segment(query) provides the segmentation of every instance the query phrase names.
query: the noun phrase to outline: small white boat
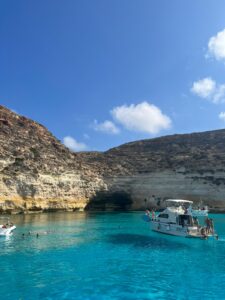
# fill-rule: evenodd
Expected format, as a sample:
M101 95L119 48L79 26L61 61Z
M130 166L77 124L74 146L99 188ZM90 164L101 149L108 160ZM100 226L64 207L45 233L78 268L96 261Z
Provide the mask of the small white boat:
M7 222L4 224L0 224L0 236L9 236L13 234L13 232L16 228L16 226L12 223L9 221L9 218L5 218L3 219L7 219Z
M155 216L155 214L152 216L147 212L144 218L145 220L150 222L152 230L161 233L178 236L198 238L207 238L211 236L217 236L214 231L214 227L212 219L207 218L207 226L201 226L198 217L201 215L196 215L194 210L192 210L192 201L187 200L175 199L166 199L167 205L166 209L162 212ZM206 216L205 214L201 216Z

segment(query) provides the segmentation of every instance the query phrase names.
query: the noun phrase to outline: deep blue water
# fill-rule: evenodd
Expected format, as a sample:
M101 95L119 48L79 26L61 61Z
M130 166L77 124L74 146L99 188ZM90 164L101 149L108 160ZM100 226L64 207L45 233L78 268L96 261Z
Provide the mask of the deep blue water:
M0 238L0 283L1 299L8 300L49 299L225 299L225 215L212 215L215 220L215 226L219 235L219 240L199 240L174 237L151 232L149 228L149 224L142 221L140 212L132 213L59 213L19 216L14 216L10 219L15 222L18 227L14 235L8 239ZM40 234L37 239L36 235L37 230ZM50 234L43 234L49 230ZM30 230L32 235L27 235ZM26 237L21 237L24 232Z

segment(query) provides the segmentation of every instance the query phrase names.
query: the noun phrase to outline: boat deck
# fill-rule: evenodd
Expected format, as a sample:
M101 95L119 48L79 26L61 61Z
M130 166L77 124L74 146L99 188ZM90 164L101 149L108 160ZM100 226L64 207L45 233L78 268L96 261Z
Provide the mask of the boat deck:
M216 236L215 234L210 233L203 235L199 232L195 233L195 232L191 233L190 233L185 237L190 238L198 238L205 239Z

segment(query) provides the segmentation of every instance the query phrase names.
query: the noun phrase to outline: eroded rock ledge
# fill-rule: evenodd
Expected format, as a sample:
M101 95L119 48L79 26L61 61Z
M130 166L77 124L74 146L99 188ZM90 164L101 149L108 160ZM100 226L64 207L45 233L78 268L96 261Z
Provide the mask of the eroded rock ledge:
M0 212L23 213L28 213L44 211L70 210L125 210L142 209L149 207L162 208L165 204L164 200L168 198L183 198L191 199L197 202L203 201L216 211L225 211L225 130L179 135L175 135L129 143L102 153L96 152L72 153L43 126L31 120L0 106Z
M0 212L26 212L43 211L66 210L75 210L84 209L89 201L95 194L97 190L106 190L106 185L101 176L95 173L93 169L81 163L80 159L76 154L71 152L59 141L43 126L29 119L12 112L4 107L0 106Z

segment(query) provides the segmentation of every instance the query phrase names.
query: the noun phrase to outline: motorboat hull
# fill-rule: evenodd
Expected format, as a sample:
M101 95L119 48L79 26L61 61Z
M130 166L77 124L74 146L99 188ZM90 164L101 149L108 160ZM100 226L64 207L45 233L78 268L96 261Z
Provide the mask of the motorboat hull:
M156 221L151 221L151 228L152 230L157 232L171 235L182 236L187 236L187 229L183 227L176 224L160 223Z
M177 224L161 223L163 222L159 223L158 221L151 221L151 227L152 231L169 235L191 238L204 238L204 237L200 232L198 228L199 227L194 226L190 227L178 225ZM209 233L208 232L207 237L213 236L213 234Z

